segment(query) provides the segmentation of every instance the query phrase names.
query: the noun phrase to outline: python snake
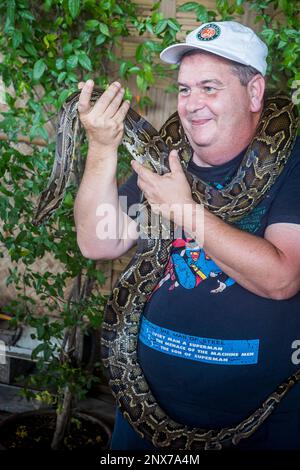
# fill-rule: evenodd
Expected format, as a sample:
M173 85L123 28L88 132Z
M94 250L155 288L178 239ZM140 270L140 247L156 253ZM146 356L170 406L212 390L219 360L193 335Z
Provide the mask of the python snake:
M221 429L201 429L184 425L171 419L158 404L150 389L137 358L137 345L141 315L148 297L161 277L168 260L172 239L159 236L151 237L150 217L140 217L138 222L143 236L138 239L136 253L114 287L107 305L102 326L102 360L108 372L111 389L124 416L139 435L151 441L155 447L182 450L218 449L237 444L242 439L251 436L267 418L294 384L300 380L300 369L292 375L267 397L260 407L237 425ZM266 98L257 131L235 175L228 185L221 189L217 189L196 178L186 170L192 153L177 113L173 114L158 132L142 117L130 108L125 119L123 143L135 159L158 174L169 172L168 156L171 149L177 149L184 172L190 184L194 200L227 222L232 223L244 217L260 202L282 171L292 151L298 128L298 116L296 106L284 95ZM59 116L56 151L54 165L47 187L41 194L33 223L38 225L48 218L61 203L72 169L78 120L77 105L80 92L76 92L65 103ZM144 199L139 214L150 214L150 205ZM102 90L94 90L91 98L92 104L102 95Z

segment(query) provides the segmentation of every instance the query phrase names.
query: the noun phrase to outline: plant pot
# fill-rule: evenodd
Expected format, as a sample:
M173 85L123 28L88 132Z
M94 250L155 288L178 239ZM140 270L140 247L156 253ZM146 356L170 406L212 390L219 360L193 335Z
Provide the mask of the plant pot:
M0 441L1 449L38 449L49 450L51 447L51 443L55 428L56 414L54 410L50 409L41 409L12 415L5 419L0 424ZM107 449L111 438L111 431L108 426L95 416L85 411L79 411L75 410L71 422L70 431L65 438L62 450L73 450L77 449L84 450L99 451Z

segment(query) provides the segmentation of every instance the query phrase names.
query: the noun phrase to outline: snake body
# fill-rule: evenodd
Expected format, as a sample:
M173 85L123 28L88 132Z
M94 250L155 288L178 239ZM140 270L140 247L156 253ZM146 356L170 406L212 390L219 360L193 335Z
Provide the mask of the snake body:
M216 449L237 444L242 439L252 435L267 418L294 384L300 380L300 370L291 376L266 398L259 408L235 426L219 429L201 429L187 426L176 422L161 409L150 389L137 358L137 345L141 315L148 297L161 277L168 260L173 236L162 238L163 223L158 228L158 236L151 237L150 217L139 217L139 224L143 236L139 238L136 253L116 284L108 301L102 326L102 360L108 372L111 389L124 416L139 435L151 441L155 447L187 450ZM228 185L218 190L187 172L187 165L192 155L191 149L182 127L177 113L172 114L158 133L145 119L130 108L125 119L123 142L134 158L155 172L163 174L169 171L168 156L171 149L177 149L183 169L190 184L194 200L230 224L237 221L250 212L262 199L281 173L291 154L297 132L298 118L296 106L286 96L280 95L265 100L264 107L256 133L235 175ZM72 169L75 136L78 125L77 105L79 93L75 93L68 99L60 113L54 167L47 187L41 194L34 223L39 224L48 217L60 204ZM149 204L144 200L139 214L150 214ZM102 92L96 89L92 96L92 102L96 101Z

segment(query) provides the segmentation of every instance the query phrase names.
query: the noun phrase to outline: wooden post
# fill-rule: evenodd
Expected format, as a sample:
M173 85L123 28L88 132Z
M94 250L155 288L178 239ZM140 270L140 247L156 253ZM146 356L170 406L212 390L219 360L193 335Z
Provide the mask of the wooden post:
M160 11L163 13L165 17L170 17L175 18L176 16L176 0L162 0Z

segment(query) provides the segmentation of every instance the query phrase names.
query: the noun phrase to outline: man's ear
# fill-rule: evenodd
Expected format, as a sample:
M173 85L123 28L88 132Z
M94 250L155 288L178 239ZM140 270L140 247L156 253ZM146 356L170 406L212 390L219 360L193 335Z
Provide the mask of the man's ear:
M247 85L247 90L250 102L250 110L253 112L258 112L261 110L263 99L265 88L265 80L262 75L258 74L257 73L250 81Z

